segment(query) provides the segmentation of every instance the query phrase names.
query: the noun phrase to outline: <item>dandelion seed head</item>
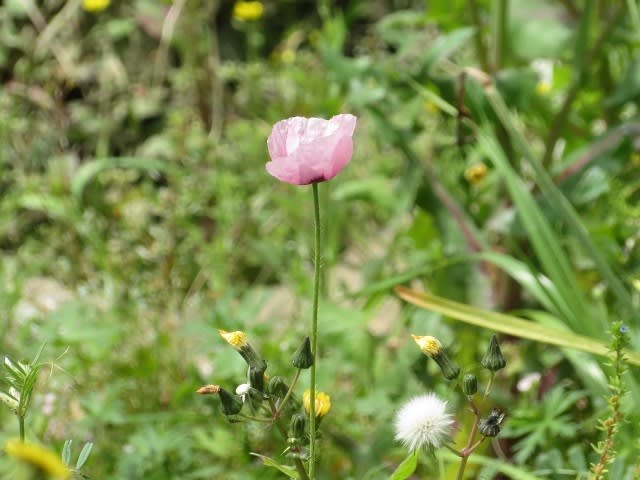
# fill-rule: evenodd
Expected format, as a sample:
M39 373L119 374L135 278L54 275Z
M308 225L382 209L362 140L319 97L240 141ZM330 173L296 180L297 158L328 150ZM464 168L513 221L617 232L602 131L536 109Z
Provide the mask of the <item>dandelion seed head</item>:
M418 396L407 402L397 413L394 424L396 434L395 439L402 442L411 452L424 446L428 448L438 448L446 442L451 432L451 428L454 421L452 416L445 411L447 402L439 399L435 394L431 393Z

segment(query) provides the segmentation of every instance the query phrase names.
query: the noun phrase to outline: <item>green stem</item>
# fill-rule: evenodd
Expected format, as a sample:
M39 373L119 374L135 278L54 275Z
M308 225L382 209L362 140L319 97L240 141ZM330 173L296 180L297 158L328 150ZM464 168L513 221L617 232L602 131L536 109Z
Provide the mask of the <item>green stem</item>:
M486 398L489 394L491 390L495 377L495 372L492 371L490 377L490 378L485 390L484 397Z
M19 422L19 427L20 441L24 443L25 438L25 434L24 417L22 416L18 416Z
M273 399L269 398L268 402L273 416L273 422L285 440L289 437L285 428L282 424L280 419L276 416L277 410ZM294 461L296 469L298 473L300 480L310 480L304 467L303 463L301 459L297 457L295 457Z
M467 444L460 453L461 459L460 465L457 473L456 480L462 480L464 476L464 473L468 459L475 448L481 443L484 438L475 444L473 443L477 432L480 419L480 414L478 409L472 399L469 398L470 407L474 415L474 421L468 440Z
M483 37L482 21L479 9L476 0L469 0L468 3L472 19L476 29L475 36L475 48L477 57L484 72L489 73L489 63L487 49Z
M315 480L316 446L316 420L315 409L316 387L316 373L318 361L317 348L317 327L320 277L321 270L320 241L320 209L318 189L318 183L312 183L314 206L314 227L315 231L314 250L314 278L313 301L311 337L311 348L314 360L313 364L311 367L310 390L309 415L310 419L310 443L309 474L310 480Z
M301 369L297 369L288 391L278 407L278 409L275 414L276 418L279 418L281 413L290 397L298 381L300 375Z
M495 13L495 27L494 50L494 57L493 72L496 73L501 69L503 61L506 55L507 37L507 29L506 27L508 15L508 0L498 0L497 5L497 9Z

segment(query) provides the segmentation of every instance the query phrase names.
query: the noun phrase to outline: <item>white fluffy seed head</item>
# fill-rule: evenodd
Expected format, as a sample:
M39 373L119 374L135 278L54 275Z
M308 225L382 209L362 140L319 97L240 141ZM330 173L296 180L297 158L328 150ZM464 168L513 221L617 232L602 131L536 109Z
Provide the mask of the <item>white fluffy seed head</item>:
M415 397L406 403L397 413L394 424L396 434L395 438L412 451L424 446L431 449L440 448L449 438L454 421L452 415L445 412L447 402L440 400L433 392Z

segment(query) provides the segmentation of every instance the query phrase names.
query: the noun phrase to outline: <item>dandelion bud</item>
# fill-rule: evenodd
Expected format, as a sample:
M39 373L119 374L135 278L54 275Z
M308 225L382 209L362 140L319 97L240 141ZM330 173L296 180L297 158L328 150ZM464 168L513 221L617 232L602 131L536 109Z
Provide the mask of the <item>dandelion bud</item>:
M262 359L248 342L246 333L239 331L229 332L219 329L218 331L221 337L240 354L249 366L258 369L262 368L263 372L266 370L266 362Z
M260 392L264 392L265 384L265 380L264 369L257 368L253 367L249 367L249 380L251 387Z
M486 353L481 361L482 366L490 371L495 372L505 367L506 365L506 361L501 351L496 335L495 334L491 337L489 346Z
M323 392L316 392L314 410L315 416L320 418L325 416L329 412L331 408L331 403L330 396ZM308 415L310 409L310 390L306 390L303 395L303 402L304 408Z
M423 353L430 357L437 363L441 370L444 377L448 380L453 380L459 375L460 369L448 356L444 350L441 343L437 338L430 336L420 336L412 335L412 337Z
M292 359L292 364L295 368L302 369L308 369L313 365L314 361L314 357L311 348L310 341L309 337L305 337L304 341L295 353Z
M479 430L482 435L486 437L493 437L497 436L500 432L501 424L504 419L505 414L497 408L493 408L486 419L481 419L479 425Z
M305 431L306 419L304 415L297 413L299 414L294 414L291 418L289 428L289 437L293 439L299 439L303 438Z
M218 392L221 402L222 407L222 411L226 416L234 415L238 414L241 410L243 405L242 399L240 396L232 394L220 387Z
M477 391L477 377L473 374L469 373L464 375L462 383L462 389L465 395L470 396L474 395Z
M208 385L202 387L197 390L197 393L202 395L211 394L218 394L220 390L221 387L217 385Z
M274 376L269 380L268 387L268 393L274 397L279 398L284 398L289 390L289 388L282 376Z

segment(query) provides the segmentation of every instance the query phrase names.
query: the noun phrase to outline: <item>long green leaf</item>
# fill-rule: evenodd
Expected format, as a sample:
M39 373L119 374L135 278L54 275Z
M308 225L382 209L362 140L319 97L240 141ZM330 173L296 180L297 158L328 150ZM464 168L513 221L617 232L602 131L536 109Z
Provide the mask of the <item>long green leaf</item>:
M97 159L86 164L79 168L73 178L71 185L71 191L76 200L81 200L84 190L97 175L102 171L115 168L136 169L146 171L153 171L166 172L168 169L168 164L157 160L134 157L110 157Z
M485 310L449 300L424 292L419 292L400 286L394 289L400 297L408 302L425 309L434 311L469 324L514 336L560 347L574 349L602 356L608 356L608 347L601 341L593 338L563 330L539 324L510 315ZM640 353L625 351L630 364L640 366Z
M500 172L519 213L519 217L526 231L537 256L546 272L560 293L565 303L572 305L569 310L563 312L563 317L574 331L596 335L602 327L590 313L589 305L579 285L568 260L568 256L561 246L561 240L555 233L523 181L509 164L502 149L492 134L486 129L482 129L478 134L478 143Z
M502 97L496 89L490 89L487 93L486 97L498 117L517 147L536 174L536 182L547 199L554 207L555 211L567 225L595 264L601 275L613 293L629 312L634 312L635 310L631 296L622 282L593 243L587 229L571 204L558 188L539 160L532 151L527 140L515 125L519 124L506 105Z

